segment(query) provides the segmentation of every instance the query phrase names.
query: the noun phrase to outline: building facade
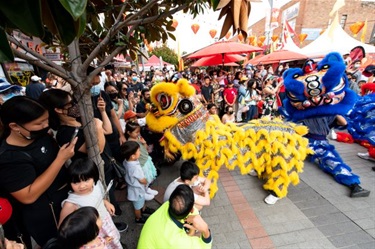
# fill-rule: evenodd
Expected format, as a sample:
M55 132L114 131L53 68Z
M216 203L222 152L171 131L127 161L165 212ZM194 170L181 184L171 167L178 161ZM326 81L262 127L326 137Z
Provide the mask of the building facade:
M302 47L308 44L317 38L327 27L333 18L328 15L330 13L336 1L337 0L291 0L286 4L276 9L279 13L278 17L270 18L271 22L267 22L267 26L279 26L273 30L271 34L280 36L282 32L283 20L287 20L290 25L294 29L297 34L306 33L308 36L301 46ZM351 24L361 21L365 22L367 18L367 27L365 27L357 34L357 39L360 39L362 32L365 32L365 43L371 44L375 44L375 0L346 0L345 5L338 10L339 16L340 24L348 34L353 35L349 28ZM254 35L257 37L265 35L266 25L266 19L265 17L251 26L249 30L249 35ZM273 8L273 13L275 13L275 7Z

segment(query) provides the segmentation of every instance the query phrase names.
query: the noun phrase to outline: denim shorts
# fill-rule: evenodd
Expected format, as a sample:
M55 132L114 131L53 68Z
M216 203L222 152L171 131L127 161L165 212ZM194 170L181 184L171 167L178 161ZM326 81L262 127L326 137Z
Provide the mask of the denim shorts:
M139 199L136 201L132 201L133 205L135 209L135 210L139 210L142 209L145 203L145 199L144 196L139 196Z

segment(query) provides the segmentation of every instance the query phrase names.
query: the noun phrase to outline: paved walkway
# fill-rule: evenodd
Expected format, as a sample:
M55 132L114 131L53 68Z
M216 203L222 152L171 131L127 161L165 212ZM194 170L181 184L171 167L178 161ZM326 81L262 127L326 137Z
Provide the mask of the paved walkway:
M335 182L332 177L322 172L316 165L306 162L304 172L300 175L301 181L299 185L290 187L288 196L272 206L266 204L262 201L267 194L262 187L263 182L255 177L240 174L238 170L232 171L223 168L220 173L219 190L209 206L203 209L202 216L209 225L214 238L213 248L306 248L375 248L375 173L371 168L375 163L361 159L356 156L356 152L365 152L366 149L356 144L347 144L332 142L340 153L343 158L352 168L355 173L361 176L362 186L372 191L371 195L366 198L350 198L348 188ZM136 248L137 241L142 226L134 224L134 217L131 204L126 201L121 203L124 214L116 219L125 220L129 225L129 230L122 234L122 241L130 249ZM178 176L178 167L163 166L161 175L153 186L161 191L157 199L161 199L163 190L168 183ZM155 208L159 206L158 202L152 201L147 204ZM125 193L118 193L123 197Z

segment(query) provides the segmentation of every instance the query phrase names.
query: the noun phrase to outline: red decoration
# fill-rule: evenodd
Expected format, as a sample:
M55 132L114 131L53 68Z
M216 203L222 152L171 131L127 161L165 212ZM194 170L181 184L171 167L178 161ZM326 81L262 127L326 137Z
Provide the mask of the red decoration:
M178 25L178 21L174 19L173 20L172 27L177 28Z
M209 32L209 33L212 38L214 38L217 33L217 30L213 29L212 28Z
M4 198L0 197L0 224L4 224L8 221L11 216L12 212L12 207L8 200Z
M225 36L226 39L228 40L230 38L231 34L230 30Z
M200 27L199 24L193 24L192 23L191 28L195 35L197 33Z

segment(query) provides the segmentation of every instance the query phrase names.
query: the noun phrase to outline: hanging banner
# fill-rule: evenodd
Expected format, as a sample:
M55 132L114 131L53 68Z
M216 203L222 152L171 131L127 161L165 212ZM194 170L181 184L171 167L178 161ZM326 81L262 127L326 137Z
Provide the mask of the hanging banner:
M280 9L278 8L272 8L272 13L270 26L271 30L273 30L279 27L280 19Z

